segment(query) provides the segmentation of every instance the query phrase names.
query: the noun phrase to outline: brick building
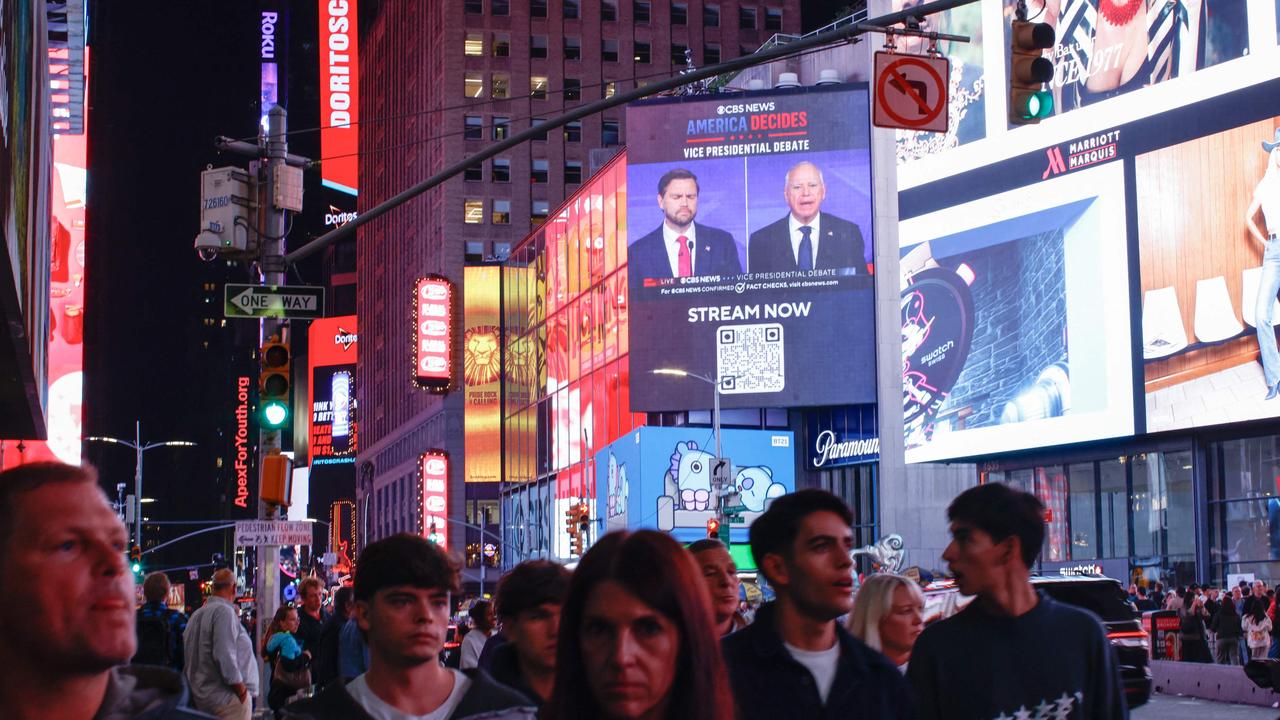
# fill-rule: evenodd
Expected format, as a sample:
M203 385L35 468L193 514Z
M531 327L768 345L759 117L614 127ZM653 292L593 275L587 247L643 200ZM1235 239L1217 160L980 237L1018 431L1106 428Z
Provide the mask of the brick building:
M643 1L639 0L454 0L428 3L388 0L366 5L362 16L360 212L502 138L571 107L668 76L684 67L686 48L699 67L754 51L774 34L800 32L800 0ZM423 450L440 447L461 461L464 445L461 392L432 396L409 385L412 280L426 273L439 273L461 283L464 262L503 255L570 195L610 153L596 151L625 143L624 109L618 108L555 131L474 168L361 229L358 244L358 311L363 336L357 399L362 410L359 501L363 535L371 540L396 531L418 531L416 459ZM468 496L456 471L450 480L450 516L465 517ZM462 527L450 524L450 547L462 547L466 539Z

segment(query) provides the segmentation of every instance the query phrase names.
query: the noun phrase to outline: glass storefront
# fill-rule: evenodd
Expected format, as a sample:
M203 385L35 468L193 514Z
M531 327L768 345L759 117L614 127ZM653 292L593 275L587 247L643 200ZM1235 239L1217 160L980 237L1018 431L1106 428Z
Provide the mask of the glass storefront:
M1266 581L1270 587L1280 580L1280 500L1276 489L1280 482L1280 436L1269 436L1227 440L1206 444L1207 486L1207 525L1209 573L1214 579L1235 580L1235 576Z

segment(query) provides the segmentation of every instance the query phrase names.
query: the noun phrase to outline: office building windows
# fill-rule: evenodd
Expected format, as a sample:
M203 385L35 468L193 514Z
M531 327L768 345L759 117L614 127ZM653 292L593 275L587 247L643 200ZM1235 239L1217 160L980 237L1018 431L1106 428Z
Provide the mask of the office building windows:
M617 62L619 57L619 43L617 38L603 38L601 46L601 60L607 62Z
M580 0L563 0L563 17L566 19L576 19L580 17Z
M491 76L491 99L507 99L510 95L510 77L508 73L493 73Z
M549 213L549 202L545 200L532 200L531 221L535 226L545 222Z
M494 16L508 16L510 13L510 7L509 0L491 0L491 14Z
M578 37L565 36L563 41L564 45L564 60L580 60L582 54L581 39Z
M683 68L687 62L686 56L687 46L680 44L672 43L671 48L671 63L677 68Z
M582 136L582 121L571 121L564 126L564 141L574 143L581 142Z
M618 5L617 0L604 0L601 4L601 19L604 21L616 21L618 18Z
M721 51L719 43L710 42L704 43L703 65L712 65L721 62Z
M564 102L576 102L581 100L581 80L574 78L565 78L564 83Z
M781 32L783 28L783 8L765 8L765 29L769 31Z
M509 225L511 220L511 200L496 199L492 201L491 223L497 225Z
M646 23L650 22L651 14L651 2L644 0L634 0L633 5L633 20L637 23Z
M492 140L504 140L510 137L510 118L506 116L492 116Z
M548 17L548 0L530 0L530 16L534 18L544 18Z
M464 200L464 222L467 224L482 224L483 220L483 199L468 198Z
M479 182L483 181L483 174L481 165L476 164L465 167L464 174L464 180L468 182Z
M532 118L530 127L534 128L546 122L546 118ZM546 133L544 132L539 135L534 135L531 140L540 141L546 141Z
M739 29L757 29L757 10L753 7L739 6Z
M633 59L635 63L646 64L650 63L651 52L649 43L637 41L634 44L634 52Z
M510 54L510 36L505 33L494 33L492 41L492 52L494 57L508 57Z
M602 86L602 98L608 98L613 97L617 91L617 81L606 81Z
M479 98L483 96L484 84L483 73L480 71L471 71L469 70L464 72L464 93L467 98Z
M671 25L687 25L688 21L688 3L673 3L671 5Z
M464 139L473 140L483 140L483 120L482 116L468 115L464 117Z
M703 27L719 27L720 23L720 9L718 4L703 4Z
M465 37L464 44L464 55L471 57L476 57L483 56L483 33L478 33L468 32Z
M510 160L506 158L493 158L490 171L492 181L504 183L510 182Z
M621 145L620 124L618 120L602 120L602 145L606 147L613 146Z
M464 10L466 14L483 14L483 0L464 0Z
M544 35L533 35L530 39L530 57L537 59L544 59L548 57L548 37Z
M531 184L546 184L549 180L549 163L547 159L533 159L531 167Z
M574 184L582 182L582 163L579 161L566 160L564 164L564 180L566 184Z
M547 76L531 76L530 81L530 94L533 100L543 100L547 98L547 92L548 80Z

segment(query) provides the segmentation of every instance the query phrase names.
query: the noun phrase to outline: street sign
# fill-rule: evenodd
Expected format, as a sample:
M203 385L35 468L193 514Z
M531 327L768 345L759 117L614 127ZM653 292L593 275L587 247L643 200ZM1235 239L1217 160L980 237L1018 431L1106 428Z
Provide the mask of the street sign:
M948 92L950 76L949 60L944 57L877 52L875 56L873 122L877 127L939 132L946 132L948 128Z
M718 458L712 461L712 486L722 488L734 486L732 461L728 458Z
M309 286L265 286L227 283L224 288L224 318L282 318L311 319L324 317L324 288Z
M303 521L236 521L235 526L235 545L244 547L262 545L310 545L312 541L312 532L313 524Z

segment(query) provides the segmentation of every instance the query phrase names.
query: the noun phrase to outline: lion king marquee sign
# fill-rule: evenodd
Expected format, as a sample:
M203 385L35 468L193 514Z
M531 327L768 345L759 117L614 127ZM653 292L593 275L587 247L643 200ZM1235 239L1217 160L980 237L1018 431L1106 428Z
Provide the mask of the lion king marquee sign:
M500 400L502 359L500 318L501 266L468 266L464 269L462 359L465 405L464 419L466 452L464 460L464 482L498 482L501 478L501 411Z

